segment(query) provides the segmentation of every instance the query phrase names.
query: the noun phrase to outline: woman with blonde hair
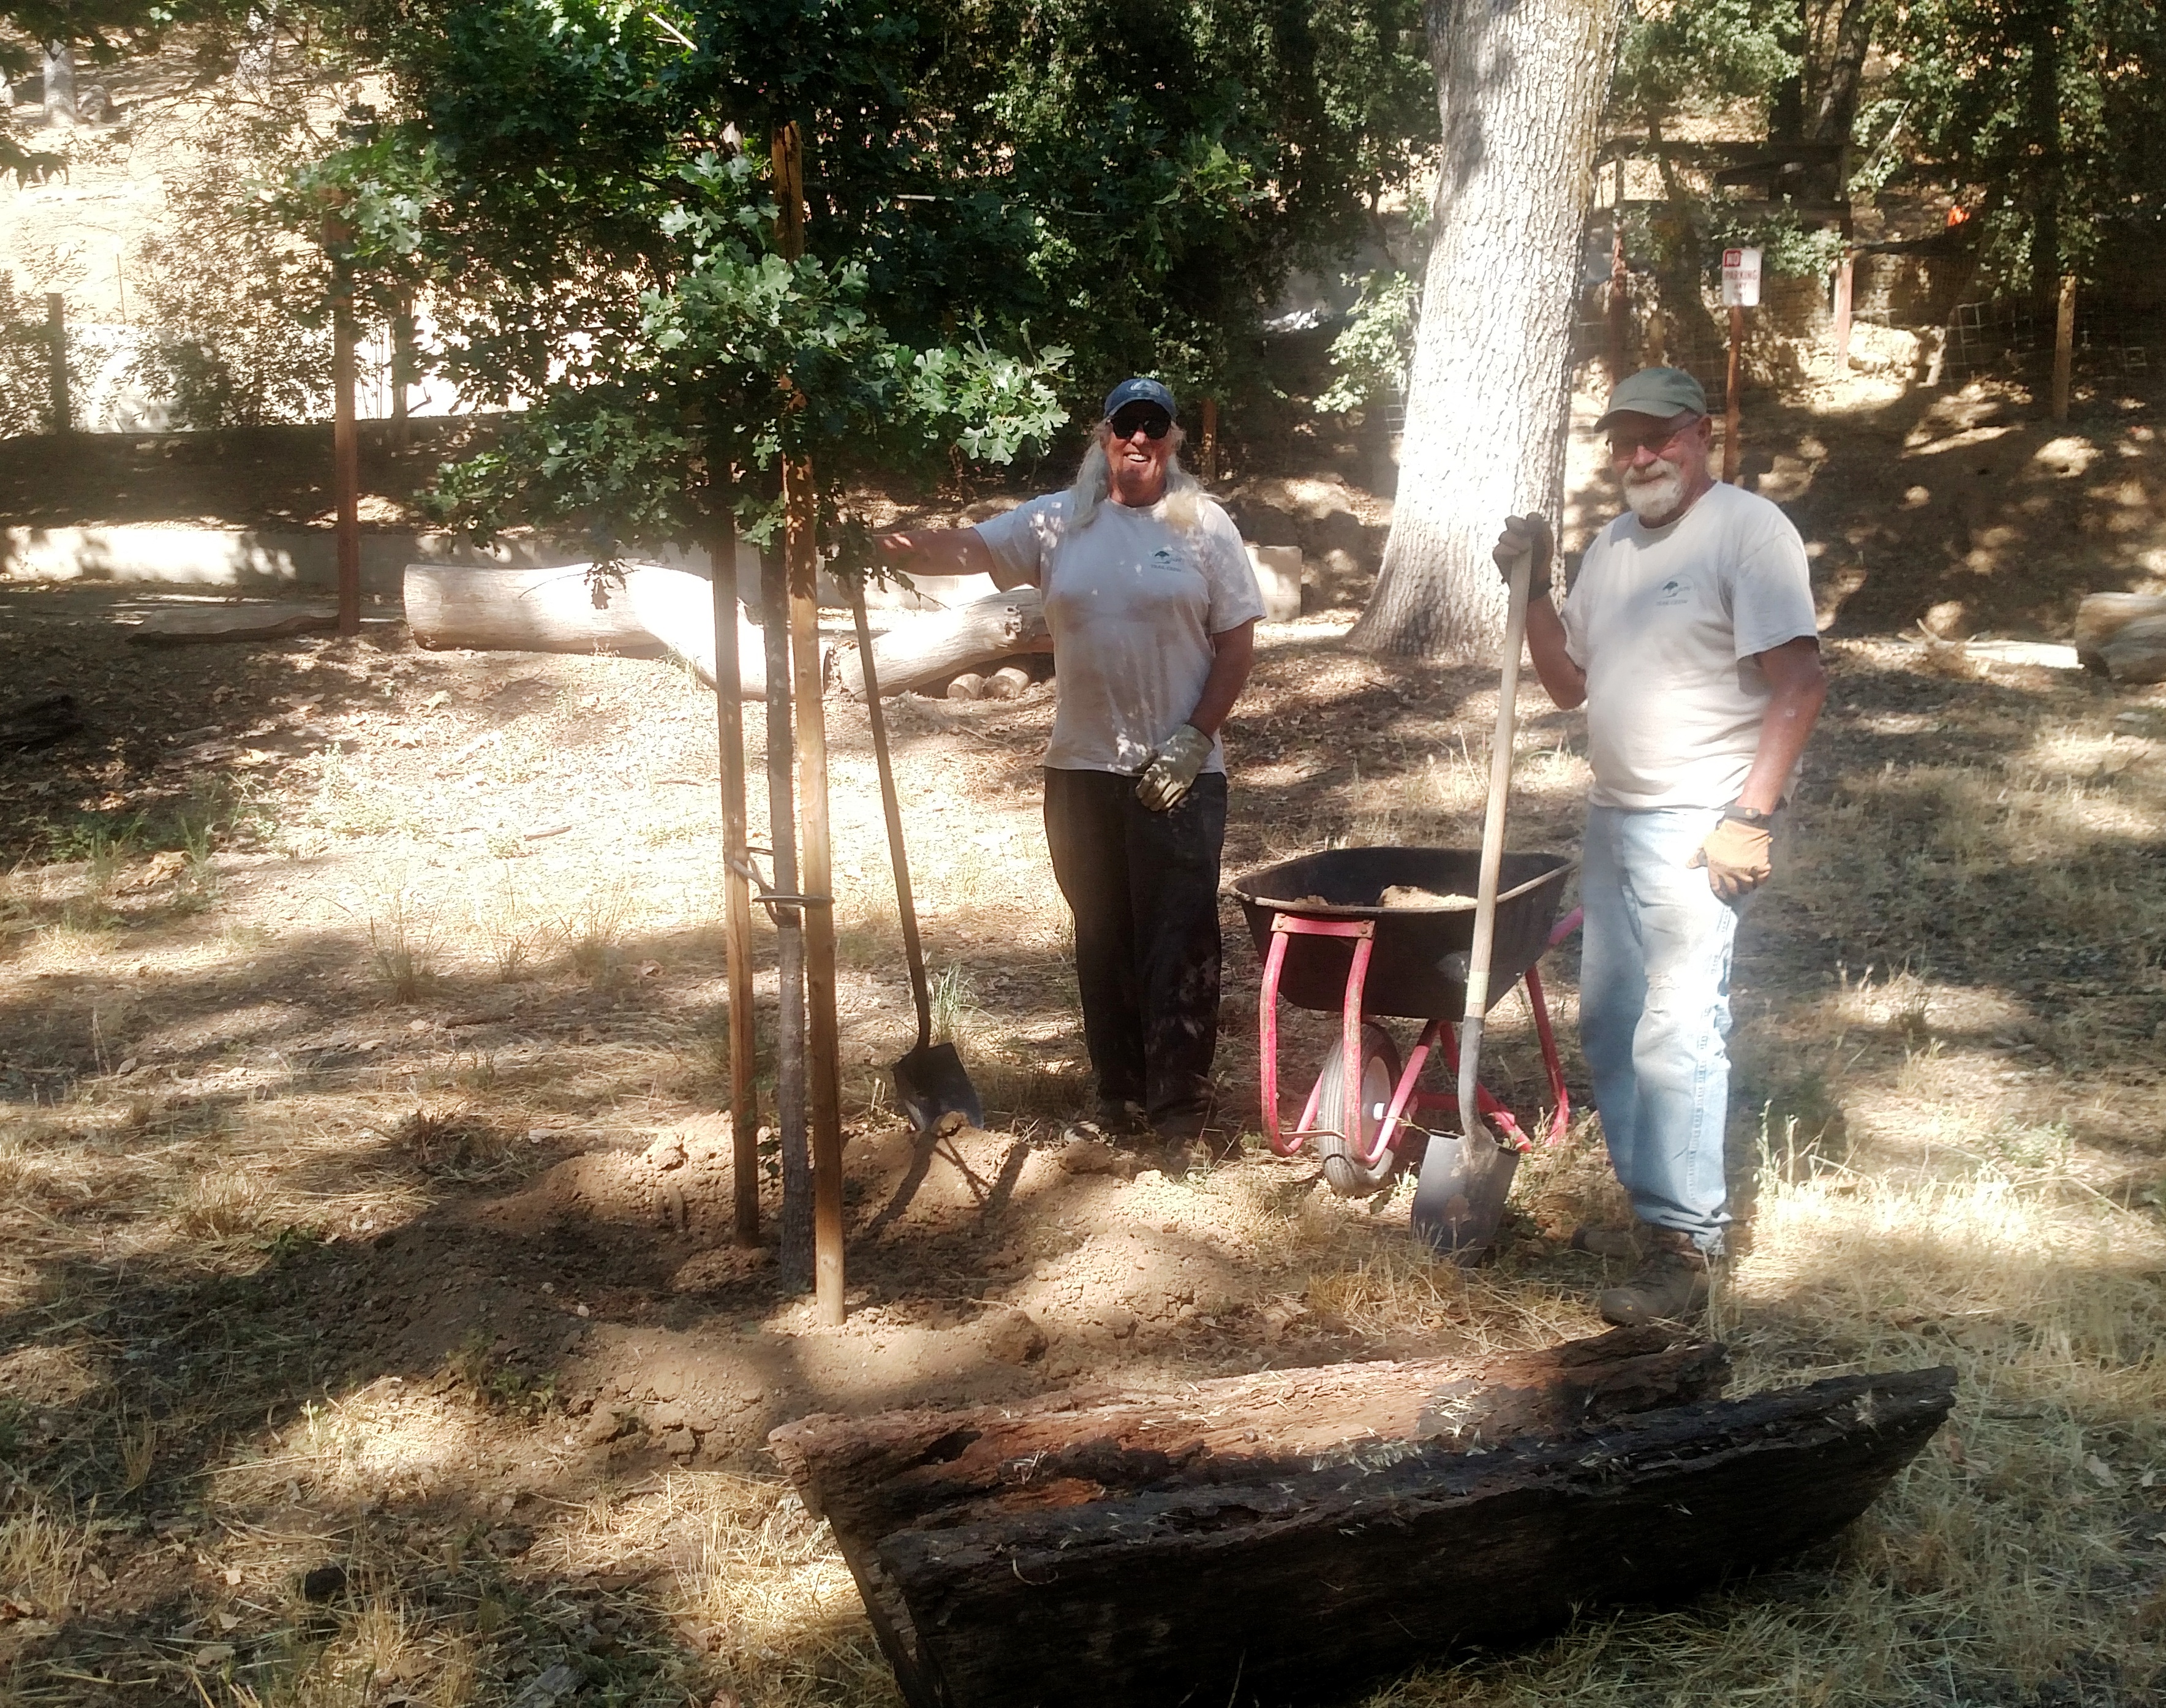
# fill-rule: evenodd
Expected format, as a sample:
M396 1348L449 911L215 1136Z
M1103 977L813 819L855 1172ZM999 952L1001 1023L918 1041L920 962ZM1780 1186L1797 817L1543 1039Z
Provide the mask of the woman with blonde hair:
M1221 962L1218 893L1228 791L1218 732L1248 679L1262 600L1237 528L1177 459L1181 439L1172 391L1156 378L1131 378L1113 389L1072 488L1033 500L972 528L893 532L880 542L887 563L913 576L988 574L1000 587L1038 586L1054 648L1058 706L1044 762L1046 828L1056 878L1075 918L1075 964L1101 1125L1123 1135L1144 1122L1179 1168L1210 1122Z

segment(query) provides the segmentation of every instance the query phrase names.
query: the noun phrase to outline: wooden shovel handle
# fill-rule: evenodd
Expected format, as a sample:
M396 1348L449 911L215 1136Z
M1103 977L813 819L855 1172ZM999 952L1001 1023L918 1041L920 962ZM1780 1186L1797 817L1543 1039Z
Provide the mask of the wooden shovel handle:
M1475 1078L1481 1019L1487 1013L1495 920L1513 759L1516 717L1516 692L1524 643L1533 556L1531 544L1514 558L1509 575L1508 619L1478 880L1477 901L1464 1011L1473 1049L1461 1048L1461 1087ZM1461 1092L1462 1131L1471 1136L1481 1124L1471 1097Z
M901 931L918 1024L917 1050L924 1050L931 1034L930 1008L925 965L918 933L897 794L866 611L862 576L849 578L853 611L895 879Z

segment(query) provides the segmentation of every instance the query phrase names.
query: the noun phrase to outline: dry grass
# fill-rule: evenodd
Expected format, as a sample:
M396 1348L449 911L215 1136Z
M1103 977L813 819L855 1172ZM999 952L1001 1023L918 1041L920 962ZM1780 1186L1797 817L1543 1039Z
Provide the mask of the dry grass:
M1740 1391L1861 1369L1956 1365L1959 1404L1949 1427L1825 1562L1805 1563L1675 1613L1607 1617L1527 1657L1417 1675L1368 1699L1372 1706L1746 1700L1814 1708L1826 1705L2151 1701L2166 1669L2153 1599L2160 1475L2166 1473L2166 1299L2157 1282L2166 1248L2158 1222L2106 1203L2058 1171L1904 1181L1830 1167L1794 1182L1772 1165L1762 1176L1756 1246L1719 1295L1714 1325L1734 1350ZM2074 1695L2038 1695L2058 1680L2083 1680Z
M888 1704L900 1698L863 1615L853 1583L823 1522L816 1524L786 1486L726 1475L671 1478L658 1499L661 1521L670 1536L678 1621L720 1663L726 1682L749 1700L778 1708L813 1703Z
M27 1478L0 1506L0 1570L157 1648L142 1699L220 1703L505 1707L557 1655L581 1655L594 1700L884 1705L896 1699L831 1539L753 1461L626 1483L569 1440L583 1420L527 1404L547 1372L506 1372L489 1320L460 1319L422 1367L310 1370L257 1396L259 1349L241 1340L199 1367L171 1362L180 1320L245 1332L247 1306L214 1302L292 1251L360 1271L378 1236L578 1150L706 1114L726 1073L707 791L654 787L711 760L712 714L660 666L560 659L516 717L480 704L477 661L356 658L374 714L426 739L328 748L284 800L278 847L312 859L284 904L245 865L223 873L218 917L115 923L133 894L78 864L12 874L0 902L13 1027L0 1067L33 1066L0 1137L0 1303L9 1312ZM1951 684L1870 646L1846 648L1844 696L1884 682L1968 694L1936 748L1915 709L1862 710L1816 769L1792 876L1757 915L1765 944L1741 978L1740 1134L1764 1129L1754 1240L1717 1303L1746 1386L1884 1365L1955 1362L1963 1394L1953 1426L1838 1549L1675 1612L1593 1618L1548 1647L1399 1680L1376 1703L2133 1704L2157 1696L2166 1443L2160 1441L2161 1091L2152 1034L2166 995L2166 894L2146 850L2166 834L2158 780L2088 690L2013 695L1984 677ZM1404 1189L1376 1203L1332 1201L1301 1168L1250 1161L1121 1188L1117 1220L1195 1255L1205 1318L1160 1343L1153 1378L1326 1358L1501 1351L1590 1330L1596 1266L1561 1249L1572 1223L1622 1219L1590 1118L1521 1170L1514 1249L1473 1274L1429 1261L1407 1238ZM927 923L973 1074L1002 1119L1042 1132L1084 1101L1067 923L1008 746L978 732L1022 711L935 708L908 731L922 769L905 797ZM1297 669L1266 647L1260 695L1302 696L1314 720L1275 760L1241 760L1249 859L1352 838L1469 845L1478 830L1490 709L1478 691L1339 655L1308 625ZM876 1098L911 1028L871 775L837 706L836 805L848 1118L879 1135ZM200 1532L135 1538L191 1573L150 1617L94 1585L87 1492L105 1514L202 1512ZM901 1285L1054 1305L1035 1267L1124 1234L1075 1226L1054 1198L1017 1203L1012 1288L957 1265ZM1554 720L1523 719L1515 846L1569 846L1584 767ZM794 1306L749 1295L721 1322L672 1300L622 1334L797 1336ZM72 1700L115 1658L77 1630L15 1681L25 1700ZM153 1326L110 1308L114 1288L145 1278L192 1308ZM298 1574L334 1556L354 1577L345 1600L302 1607ZM1340 704L1395 693L1381 740L1346 737ZM1531 1060L1518 1007L1498 1011L1499 1069ZM520 1454L545 1463L511 1518L499 1469ZM1254 1083L1247 1024L1226 1031L1227 1086ZM1552 987L1561 1031L1572 1029L1568 954ZM880 1261L902 1266L918 1236L905 1229ZM363 1310L392 1282L335 1295ZM436 1300L396 1300L425 1330Z
M0 1522L0 1590L31 1617L58 1621L75 1601L86 1551L86 1537L79 1525L61 1519L34 1499L18 1504Z
M188 1182L176 1208L181 1232L188 1238L211 1245L253 1234L273 1212L271 1191L259 1173L219 1168L198 1176Z
M396 868L386 873L364 922L370 967L394 1001L405 1005L417 1002L433 987L438 979L440 923L433 908L416 891L410 875Z

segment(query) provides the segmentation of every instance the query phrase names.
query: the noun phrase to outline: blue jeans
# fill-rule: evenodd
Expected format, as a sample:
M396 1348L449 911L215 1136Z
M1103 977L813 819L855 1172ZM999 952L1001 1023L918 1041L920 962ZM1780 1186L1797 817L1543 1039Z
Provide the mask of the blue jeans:
M1705 871L1684 864L1720 819L1720 809L1626 810L1597 806L1589 809L1581 877L1584 912L1580 1020L1582 1045L1612 1164L1641 1221L1686 1234L1704 1251L1719 1254L1729 1221L1725 1165L1730 964L1738 910L1714 895Z

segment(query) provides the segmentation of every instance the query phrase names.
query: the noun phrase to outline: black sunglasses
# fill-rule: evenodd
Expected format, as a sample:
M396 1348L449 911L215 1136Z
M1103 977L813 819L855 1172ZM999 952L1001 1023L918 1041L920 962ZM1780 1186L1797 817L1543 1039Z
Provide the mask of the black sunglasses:
M1123 441L1130 440L1139 428L1151 441L1163 440L1171 427L1171 418L1160 407L1147 404L1136 404L1125 406L1110 418L1110 426L1116 438Z

